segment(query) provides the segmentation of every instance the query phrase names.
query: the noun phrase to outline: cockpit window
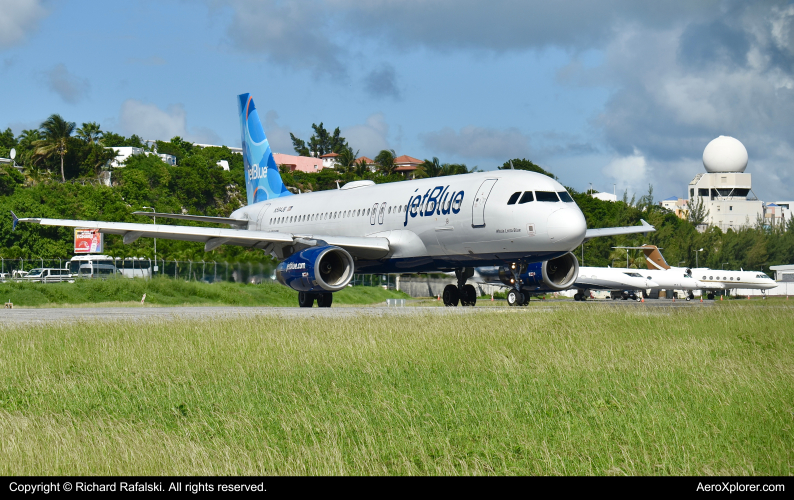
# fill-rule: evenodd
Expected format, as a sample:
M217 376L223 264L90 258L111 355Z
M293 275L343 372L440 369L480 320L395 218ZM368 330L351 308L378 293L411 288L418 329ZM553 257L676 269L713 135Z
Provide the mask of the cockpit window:
M517 203L522 204L534 201L534 197L532 192L531 191L527 191L522 195L520 201Z
M510 197L507 203L507 205L514 205L518 199L521 193L522 192L514 192Z
M537 201L542 202L558 202L559 200L557 194L554 192L536 191L536 197Z
M633 277L642 278L641 274L640 274L636 272L627 272L623 274L625 274L628 276Z
M560 191L562 192L558 192L558 194L560 198L563 202L570 203L575 202L567 191Z

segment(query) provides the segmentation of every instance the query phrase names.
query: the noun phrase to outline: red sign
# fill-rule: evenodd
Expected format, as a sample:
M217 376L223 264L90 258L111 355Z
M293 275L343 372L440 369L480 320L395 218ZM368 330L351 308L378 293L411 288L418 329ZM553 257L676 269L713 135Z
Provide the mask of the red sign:
M99 229L93 229L75 228L74 249L74 253L78 254L97 253L103 253L104 240L103 235Z

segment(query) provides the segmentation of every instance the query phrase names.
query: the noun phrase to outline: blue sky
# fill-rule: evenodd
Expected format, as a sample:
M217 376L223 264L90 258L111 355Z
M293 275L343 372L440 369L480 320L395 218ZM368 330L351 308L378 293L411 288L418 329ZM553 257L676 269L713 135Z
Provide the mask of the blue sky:
M684 195L687 182L703 169L700 155L708 142L719 135L732 135L748 148L756 195L768 201L794 198L794 6L791 2L671 1L656 3L621 0L584 1L366 0L240 0L105 2L82 0L0 0L0 127L19 131L37 126L53 112L78 123L97 120L105 130L157 140L179 135L195 141L239 145L235 94L251 91L264 118L274 151L292 153L289 132L307 140L313 122L340 128L356 151L371 158L384 147L422 159L437 156L443 162L461 162L487 170L515 156L530 159L557 174L563 183L583 191L592 183L597 189L643 194L651 182L657 199Z

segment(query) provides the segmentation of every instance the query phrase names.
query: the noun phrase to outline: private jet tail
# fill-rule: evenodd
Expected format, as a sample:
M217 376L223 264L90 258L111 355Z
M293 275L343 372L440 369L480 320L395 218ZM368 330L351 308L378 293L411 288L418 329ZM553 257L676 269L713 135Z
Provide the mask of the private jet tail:
M287 189L281 178L252 97L247 93L238 96L238 108L240 119L247 194L247 200L249 205L270 199L292 195Z
M654 245L644 245L641 247L646 258L646 264L649 270L663 270L670 269L670 267L665 260L660 251L659 248Z
M665 270L670 269L670 267L665 260L657 246L648 244L637 247L633 247L621 246L612 248L629 249L642 250L645 256L646 265L649 270Z

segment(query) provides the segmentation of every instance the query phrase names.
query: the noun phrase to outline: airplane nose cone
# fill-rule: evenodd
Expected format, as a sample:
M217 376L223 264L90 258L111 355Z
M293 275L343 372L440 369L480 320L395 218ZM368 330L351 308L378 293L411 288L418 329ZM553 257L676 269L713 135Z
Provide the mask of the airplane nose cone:
M547 221L548 233L551 242L557 244L564 244L567 251L581 244L586 232L586 221L582 213L576 206L573 207L564 207L550 214Z

